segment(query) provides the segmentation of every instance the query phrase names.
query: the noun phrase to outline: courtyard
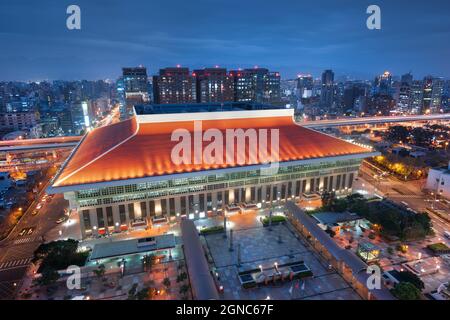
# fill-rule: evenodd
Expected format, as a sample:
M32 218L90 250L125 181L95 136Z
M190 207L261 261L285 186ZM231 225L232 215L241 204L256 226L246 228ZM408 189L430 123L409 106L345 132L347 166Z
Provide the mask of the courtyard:
M216 274L220 284L223 288L223 299L249 299L254 300L273 299L277 300L284 299L355 300L362 299L338 273L329 267L328 263L311 248L303 237L299 236L293 229L288 222L270 227L264 227L258 220L256 213L231 217L233 228L232 243L230 251L230 229L225 239L224 232L202 236L202 240L207 251L210 262L214 265ZM302 261L312 270L314 276L296 280L288 280L275 282L249 289L242 288L238 276L239 272L260 268L266 269L271 268L275 265L280 265ZM244 223L241 225L238 220L242 219Z

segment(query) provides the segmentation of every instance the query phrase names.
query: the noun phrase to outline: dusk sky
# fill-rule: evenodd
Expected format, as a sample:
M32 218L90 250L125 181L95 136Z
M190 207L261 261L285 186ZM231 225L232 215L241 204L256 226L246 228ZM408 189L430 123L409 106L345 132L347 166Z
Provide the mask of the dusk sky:
M405 0L352 0L279 0L275 1L261 0L98 0L1 0L0 5L0 80L89 79L118 78L123 66L135 66L141 64L147 67L149 75L155 74L159 68L178 64L192 68L218 65L229 68L261 66L280 72L284 79L295 77L299 73L311 73L317 77L324 69L332 68L336 74L369 79L387 69L397 76L412 70L416 79L428 74L450 78L450 0L409 1ZM82 30L67 30L66 25L66 7L74 3L81 7ZM366 7L374 3L381 7L382 30L368 30L366 26Z

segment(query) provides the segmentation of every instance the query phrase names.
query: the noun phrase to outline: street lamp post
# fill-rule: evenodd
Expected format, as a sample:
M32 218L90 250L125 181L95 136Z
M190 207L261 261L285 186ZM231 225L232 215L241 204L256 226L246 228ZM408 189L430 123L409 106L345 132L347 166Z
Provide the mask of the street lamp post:
M230 252L234 250L233 247L233 229L230 229L230 233L229 246L229 250Z
M223 223L224 233L223 237L226 238L227 238L227 226L226 228L227 221L226 214L224 211L224 218Z
M270 210L269 215L269 225L268 230L271 231L272 231L272 210Z
M237 266L240 267L241 265L241 246L239 242L237 245Z

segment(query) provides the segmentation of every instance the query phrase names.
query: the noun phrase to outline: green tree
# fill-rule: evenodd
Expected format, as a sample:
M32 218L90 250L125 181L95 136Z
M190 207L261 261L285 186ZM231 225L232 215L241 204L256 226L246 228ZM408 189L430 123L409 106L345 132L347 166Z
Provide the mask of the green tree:
M390 127L387 133L387 139L394 142L398 142L400 141L405 142L409 136L409 131L407 127L401 126L394 126Z
M335 192L332 192L326 191L322 193L322 205L324 210L331 210L332 207L336 199L336 195Z
M171 284L171 282L169 278L167 277L166 276L163 280L163 285L167 288L169 288Z
M152 268L156 263L156 256L151 254L152 255L145 255L143 258L144 270L147 271L152 270Z
M77 252L78 245L78 241L71 239L63 240L55 241L48 243L42 244L38 247L34 253L33 262L41 261L40 267L38 272L42 272L44 269L49 268L56 270L61 270L66 268L71 265L83 266L84 265L89 253L87 252Z
M54 269L50 268L45 268L41 273L41 277L38 278L36 282L38 285L42 286L46 286L54 284L60 277L59 273Z
M425 288L423 281L416 275L413 273L409 271L402 271L398 273L398 280L401 282L407 282L413 284L417 289L421 290Z
M419 300L421 296L421 293L419 289L413 284L409 282L399 282L395 287L392 291L392 292L398 299L403 300Z
M105 267L102 263L101 265L99 265L97 269L93 270L93 273L98 277L96 278L100 279L104 276L106 269L105 271Z

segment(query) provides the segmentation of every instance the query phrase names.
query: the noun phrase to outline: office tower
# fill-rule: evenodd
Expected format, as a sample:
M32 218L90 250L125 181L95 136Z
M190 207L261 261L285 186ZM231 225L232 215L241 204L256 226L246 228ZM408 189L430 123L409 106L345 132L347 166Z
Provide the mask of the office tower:
M334 82L334 72L331 70L325 70L322 74L321 100L321 107L328 111L332 108L334 100L335 89Z
M363 103L363 99L358 99L367 95L367 85L363 83L354 82L356 83L351 82L346 84L343 94L343 101L344 111L361 111L361 106ZM358 102L358 106L356 109L356 102Z
M405 74L401 76L401 82L406 84L411 85L413 81L413 76L410 71L409 73Z
M149 101L148 92L147 75L147 71L145 67L140 66L138 67L131 67L123 68L123 73L122 78L123 84L123 88L125 95L125 104L121 111L121 119L125 119L133 115L133 106L137 104L141 104Z
M407 73L407 74L402 75L400 84L399 85L398 99L397 102L400 108L404 111L409 112L410 110L411 98L412 92L411 94L413 79L413 77L411 73Z
M197 103L225 102L232 102L234 98L233 91L233 82L231 77L227 74L227 70L224 68L204 68L206 69L196 70L192 73L195 80L196 96Z
M299 75L297 79L297 90L299 98L303 99L307 99L312 97L313 91L314 81L312 76L308 74L309 75Z
M440 112L442 108L442 100L444 93L445 82L444 79L440 78L433 78L432 90L431 97L431 112L434 113Z
M419 80L413 80L411 85L410 96L410 108L409 108L411 113L417 114L421 113L422 106L423 88L423 81Z
M383 74L376 77L374 83L374 94L385 95L392 95L393 94L392 87L393 82L391 73L387 71L386 70Z
M123 77L119 77L116 82L115 94L117 101L119 105L119 111L121 120L123 120L127 118L126 104L125 92L125 88L123 80Z
M450 80L446 80L445 83L444 87L444 91L442 100L442 104L444 112L446 113L450 111Z
M422 92L422 103L420 111L421 114L431 113L432 99L433 81L433 77L431 76L426 76L423 81Z
M267 69L257 67L253 69L235 70L230 72L230 76L233 78L234 94L234 100L237 102L251 102L275 104L279 104L281 101L280 76L279 72L271 72Z
M176 67L169 67L171 68L160 69L159 74L153 77L153 85L154 99L156 104L167 104L190 103L196 102L196 95L195 82L193 77L190 73L188 68Z

